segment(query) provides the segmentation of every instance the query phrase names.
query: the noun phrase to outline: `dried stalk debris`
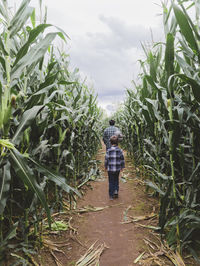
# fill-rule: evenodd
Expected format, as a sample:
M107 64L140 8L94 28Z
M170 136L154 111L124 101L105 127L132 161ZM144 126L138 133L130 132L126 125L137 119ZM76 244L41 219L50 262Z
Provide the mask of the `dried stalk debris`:
M128 215L128 211L132 208L132 206L128 206L128 208L124 211L124 215L123 220L125 220L121 223L124 224L133 223L141 221L153 219L157 217L157 214L153 213L149 214L150 215L139 216L135 216L135 217Z
M76 262L75 266L98 266L99 264L100 257L106 247L105 243L95 246L97 242L96 240L96 242L92 244L85 254Z
M143 252L134 260L134 264L140 265L144 265L148 266L153 265L161 265L159 266L167 265L167 260L168 262L170 261L173 265L180 266L185 266L185 264L181 256L178 252L179 251L173 251L165 242L163 243L159 240L160 239L154 235L156 234L152 234L157 238L156 242L153 241L147 238L143 239L148 248L148 251ZM156 243L158 242L159 244Z
M102 211L103 210L107 208L109 208L109 206L101 207L94 207L90 205L83 207L76 210L75 211L79 213L94 212Z

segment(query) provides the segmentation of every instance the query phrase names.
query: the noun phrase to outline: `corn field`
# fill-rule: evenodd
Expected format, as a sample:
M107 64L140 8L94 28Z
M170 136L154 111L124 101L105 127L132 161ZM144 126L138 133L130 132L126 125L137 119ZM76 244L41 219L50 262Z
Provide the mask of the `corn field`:
M148 176L147 185L155 195L159 195L160 203L159 224L161 236L166 238L170 246L181 252L187 250L200 262L198 258L200 227L200 73L200 1L162 1L164 29L166 41L162 43L156 43L151 46L143 46L146 59L140 61L141 69L139 76L139 82L132 88L127 90L125 105L118 113L118 120L125 136L124 145L137 164L142 165L145 172Z
M8 2L4 0L0 4L1 27L0 44L0 177L0 255L1 260L5 258L8 249L28 250L38 237L42 221L47 215L50 228L52 220L51 213L56 210L62 210L63 204L63 191L67 196L70 205L80 194L77 187L94 176L97 171L97 164L94 157L99 147L100 141L99 137L101 112L97 105L96 98L93 91L81 80L78 70L69 70L69 57L67 53L58 49L53 42L55 38L60 38L64 42L68 42L68 36L60 29L46 23L47 15L40 19L40 24L36 23L36 11L29 4L31 0L23 0L16 12L9 8ZM42 5L40 0L40 9Z

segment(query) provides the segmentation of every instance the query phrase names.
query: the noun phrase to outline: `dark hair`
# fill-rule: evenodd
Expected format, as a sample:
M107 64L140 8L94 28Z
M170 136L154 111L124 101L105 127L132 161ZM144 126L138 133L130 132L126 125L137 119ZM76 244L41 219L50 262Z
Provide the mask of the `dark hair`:
M110 120L109 123L111 126L115 124L115 121L114 120Z
M115 144L118 145L118 137L115 135L111 136L110 139L111 145Z

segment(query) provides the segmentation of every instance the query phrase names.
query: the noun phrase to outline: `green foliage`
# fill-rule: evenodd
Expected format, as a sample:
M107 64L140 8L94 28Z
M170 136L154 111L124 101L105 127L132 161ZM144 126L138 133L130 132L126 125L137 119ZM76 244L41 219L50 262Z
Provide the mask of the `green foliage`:
M161 234L166 236L167 241L173 248L177 248L181 252L185 249L189 250L195 257L199 261L194 250L199 250L200 216L199 208L200 206L200 169L199 165L200 157L200 109L199 94L200 90L199 67L199 21L190 18L186 10L189 8L186 1L172 1L172 4L167 6L163 5L164 25L166 37L166 45L159 43L153 46L151 50L144 48L147 57L145 61L141 63L143 71L140 75L140 81L134 89L128 89L124 108L123 112L118 112L118 121L122 129L124 137L124 146L135 159L136 163L144 165L148 174L149 179L147 184L160 199L160 210L159 225L161 229ZM198 10L192 4L191 7L196 14L196 18L199 18Z
M66 34L61 30L54 32L45 33L46 29L53 26L43 21L37 26L35 19L35 10L29 6L29 0L23 0L16 13L11 15L6 0L0 6L0 12L3 22L1 26L0 51L0 159L0 174L2 178L0 182L0 237L1 241L0 252L0 260L5 254L5 247L11 238L10 230L15 233L12 237L28 244L29 239L34 239L38 234L39 226L46 215L48 219L48 226L51 227L51 213L55 210L61 210L63 192L67 193L66 199L70 202L79 195L78 186L97 172L96 163L93 158L99 148L100 142L99 136L101 111L97 106L97 102L93 92L81 79L77 70L70 72L69 67L68 55L54 47L53 40L58 37L65 41Z

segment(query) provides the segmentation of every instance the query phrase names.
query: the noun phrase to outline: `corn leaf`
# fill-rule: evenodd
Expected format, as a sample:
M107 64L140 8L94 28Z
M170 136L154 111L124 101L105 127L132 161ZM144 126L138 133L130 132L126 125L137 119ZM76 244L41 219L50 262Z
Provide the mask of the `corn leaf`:
M10 36L13 37L24 25L33 12L34 8L33 7L29 7L28 5L30 1L31 0L24 0L19 8L17 12L11 21L10 24L9 31L10 29Z
M167 73L167 80L173 73L174 75L174 38L172 34L170 33L168 33L167 36L166 48L165 53L165 69Z
M35 8L34 9L31 15L31 22L34 29L35 27L36 21Z
M38 105L40 106L35 106L28 110L24 112L24 113L22 117L19 125L12 139L12 142L16 144L19 144L21 138L23 134L25 129L30 126L38 114L44 107L44 105Z
M7 161L6 165L0 169L1 176L0 183L0 215L2 215L5 207L8 195L10 188L11 175L10 172L10 163L11 162Z
M45 167L35 160L29 157L29 160L33 162L35 164L37 171L44 174L48 179L52 181L68 193L74 192L76 194L80 197L81 197L81 195L78 190L70 186L66 183L66 179L63 177L54 172L53 170L46 167Z
M191 49L197 54L199 53L199 51L197 43L193 33L193 31L189 24L187 17L185 15L177 5L173 3L173 8L177 22L180 28L182 33Z
M19 79L25 67L30 67L34 64L36 65L39 61L44 55L52 41L53 41L57 34L58 33L48 33L45 37L44 39L43 39L37 44L32 47L31 48L29 52L19 60L13 68L11 72L11 77L13 82L14 80L15 79ZM27 75L31 69L31 68L27 70Z
M16 223L12 225L9 231L6 236L3 240L3 241L0 242L0 247L3 247L5 244L6 246L6 244L8 240L13 238L15 237L17 233L16 230L19 223L20 222L16 222Z
M179 74L176 76L180 77L180 78L191 86L195 99L199 102L200 102L200 84L194 79L183 74Z
M146 181L146 184L150 187L156 191L160 194L164 196L165 194L156 184L151 181Z
M46 212L47 213L49 226L51 225L51 219L49 207L48 207L44 192L42 190L37 183L31 169L29 168L26 160L24 156L16 150L12 150L10 151L13 165L16 173L19 178L27 185L30 190L32 190L40 201L44 208Z
M22 47L18 52L14 63L13 66L14 67L21 58L26 55L31 44L35 41L39 34L43 32L46 28L52 26L51 24L41 24L37 26L37 27L30 31L28 40Z

